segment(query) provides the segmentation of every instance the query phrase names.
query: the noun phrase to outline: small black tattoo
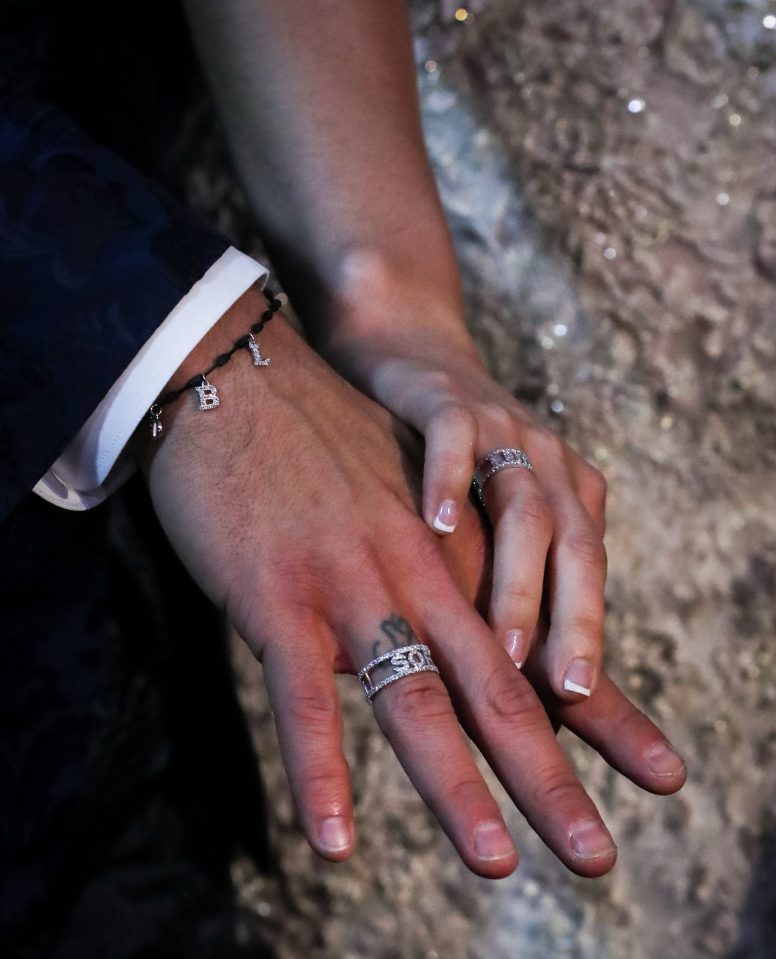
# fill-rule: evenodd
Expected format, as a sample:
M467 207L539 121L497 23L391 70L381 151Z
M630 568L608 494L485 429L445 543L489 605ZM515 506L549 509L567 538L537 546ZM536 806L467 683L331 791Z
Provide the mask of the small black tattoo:
M387 638L392 648L398 648L402 646L417 644L418 640L416 634L407 620L395 613L391 613L389 617L380 622L380 629ZM381 639L376 639L373 645L373 659L382 653L385 641Z

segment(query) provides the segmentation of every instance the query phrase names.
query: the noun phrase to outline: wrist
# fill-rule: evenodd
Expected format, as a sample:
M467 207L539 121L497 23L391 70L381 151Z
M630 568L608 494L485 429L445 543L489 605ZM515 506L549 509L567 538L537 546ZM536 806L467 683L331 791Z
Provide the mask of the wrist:
M423 335L463 344L471 341L465 324L463 298L457 264L444 257L413 262L401 261L378 250L361 248L346 254L321 303L322 311L311 333L311 339L324 354L358 340L393 341L414 335Z
M250 327L267 308L267 299L258 285L253 285L240 296L224 313L186 357L162 390L160 395L179 389L193 377L206 370L211 366L215 357L229 349L238 338L246 334Z
M194 346L158 394L157 399L162 405L154 404L151 409L160 416L161 436L151 429L151 417L145 416L134 433L130 447L131 454L138 466L145 470L149 468L156 452L170 435L174 423L182 416L185 420L191 412L202 412L193 389L206 373L211 384L220 387L232 382L234 371L245 363L238 354L245 353L249 360L248 348L238 344L268 308L268 299L256 283L242 294L222 315L199 342ZM223 364L211 370L217 357L222 357ZM266 340L266 333L263 329L259 335L263 346ZM230 398L230 405L239 400L239 394ZM234 354L226 359L228 353Z

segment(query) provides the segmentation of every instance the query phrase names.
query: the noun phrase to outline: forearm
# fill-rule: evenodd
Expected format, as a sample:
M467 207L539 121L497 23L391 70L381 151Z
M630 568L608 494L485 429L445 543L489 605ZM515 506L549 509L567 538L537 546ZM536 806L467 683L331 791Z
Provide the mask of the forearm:
M214 94L234 159L281 283L313 337L329 324L349 322L358 303L358 324L369 324L370 301L378 323L385 298L395 307L398 288L416 321L418 309L438 316L438 322L460 323L462 314L458 267L422 137L406 2L400 0L184 0L197 46ZM391 323L401 321L394 311Z

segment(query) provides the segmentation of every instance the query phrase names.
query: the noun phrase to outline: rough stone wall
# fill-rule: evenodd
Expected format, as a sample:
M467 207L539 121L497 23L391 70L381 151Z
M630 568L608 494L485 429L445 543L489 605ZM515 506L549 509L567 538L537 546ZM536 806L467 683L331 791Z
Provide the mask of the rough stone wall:
M657 959L769 959L776 954L776 516L773 469L776 457L776 31L767 27L776 4L761 0L470 0L465 21L455 20L456 3L418 0L412 4L419 80L428 144L464 271L471 325L496 377L547 416L570 444L603 469L609 480L608 666L619 683L674 738L689 762L689 784L676 798L652 798L622 779L565 733L563 740L620 844L620 859L611 876L595 881L574 878L552 858L501 794L523 858L516 875L494 884L468 874L406 781L351 678L341 679L360 831L359 851L347 865L322 864L302 840L293 820L259 669L241 647L234 646L243 696L274 805L273 835L282 869L280 879L257 878L246 861L234 867L243 902L265 926L283 959ZM220 146L192 179L192 198L257 250L238 197L220 171Z

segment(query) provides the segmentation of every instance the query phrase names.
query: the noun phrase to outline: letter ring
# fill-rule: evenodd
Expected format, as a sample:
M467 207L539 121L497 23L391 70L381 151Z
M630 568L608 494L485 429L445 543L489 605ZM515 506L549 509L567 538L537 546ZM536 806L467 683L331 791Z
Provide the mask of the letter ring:
M378 692L392 683L406 676L422 672L433 672L438 674L439 670L433 661L429 647L424 644L411 644L388 651L371 660L357 672L357 679L362 683L367 701L371 703ZM375 670L383 672L389 667L391 671L379 678L374 677Z

